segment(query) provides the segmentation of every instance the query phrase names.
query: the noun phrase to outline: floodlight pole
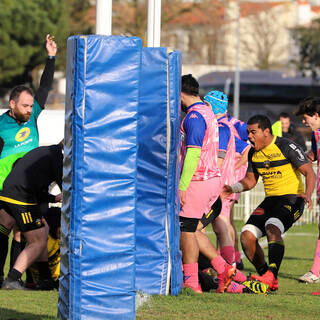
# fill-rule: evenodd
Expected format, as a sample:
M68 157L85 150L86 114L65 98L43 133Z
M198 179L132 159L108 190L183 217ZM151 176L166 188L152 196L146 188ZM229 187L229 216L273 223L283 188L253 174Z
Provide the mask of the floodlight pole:
M112 0L96 0L96 34L105 35L111 35L112 33Z
M161 33L161 0L148 0L148 13L147 34L147 46L150 47L160 47Z
M235 64L234 83L233 106L233 117L238 119L239 117L239 102L240 92L239 94L240 88L240 72L239 68L240 48L240 20L241 16L240 7L240 0L237 0L237 7L238 11L237 16L237 25L236 40L237 38L236 47L236 60Z

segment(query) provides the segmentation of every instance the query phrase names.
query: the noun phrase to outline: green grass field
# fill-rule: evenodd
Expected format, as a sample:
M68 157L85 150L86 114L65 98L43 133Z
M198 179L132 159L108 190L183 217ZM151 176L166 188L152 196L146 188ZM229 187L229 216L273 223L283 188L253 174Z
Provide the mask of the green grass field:
M177 297L154 296L137 311L136 318L141 320L150 319L181 319L185 320L192 319L266 319L270 320L319 319L319 312L320 296L312 296L311 291L320 291L320 284L307 285L298 283L296 279L307 271L312 265L314 250L318 233L316 225L306 225L292 228L285 238L286 250L279 277L279 288L278 292L265 296L255 295L241 295L206 293L200 295L194 294L189 291L184 292ZM56 320L58 292L36 292L0 291L0 320ZM245 273L254 272L247 260L243 260L246 266ZM241 225L238 223L238 231Z

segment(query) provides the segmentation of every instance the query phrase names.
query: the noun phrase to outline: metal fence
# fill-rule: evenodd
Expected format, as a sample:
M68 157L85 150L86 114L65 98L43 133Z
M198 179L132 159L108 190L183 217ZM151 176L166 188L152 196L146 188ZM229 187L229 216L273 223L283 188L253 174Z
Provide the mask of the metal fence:
M241 220L246 221L257 206L262 202L265 197L265 194L263 184L261 181L261 178L259 178L259 182L252 190L248 191L242 193L239 201L234 207L234 220ZM307 208L305 208L304 213L300 219L295 224L303 224L318 223L319 219L319 207L317 201L316 191L314 191L312 198L313 204L313 208L311 211ZM316 173L316 165L314 165L314 169Z

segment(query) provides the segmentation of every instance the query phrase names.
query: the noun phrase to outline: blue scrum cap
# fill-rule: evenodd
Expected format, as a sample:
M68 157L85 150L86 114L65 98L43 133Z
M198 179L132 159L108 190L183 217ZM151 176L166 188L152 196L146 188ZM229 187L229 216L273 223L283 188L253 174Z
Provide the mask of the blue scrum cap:
M216 90L215 90L207 93L207 94L204 98L204 100L208 102L211 106L214 113L215 114L222 114L227 112L228 102L228 98L226 94L220 91Z

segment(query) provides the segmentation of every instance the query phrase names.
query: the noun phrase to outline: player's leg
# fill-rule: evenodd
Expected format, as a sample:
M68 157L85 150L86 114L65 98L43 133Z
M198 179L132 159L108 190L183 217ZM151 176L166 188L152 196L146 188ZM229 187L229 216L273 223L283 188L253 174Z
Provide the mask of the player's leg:
M252 276L252 278L268 284L270 290L274 291L278 289L278 275L284 254L285 248L284 243L281 235L290 228L294 222L302 215L304 207L304 199L290 196L279 196L277 197L269 197L268 199L269 207L267 208L269 212L269 216L265 224L265 228L268 241L268 250L269 264L267 272L261 276Z
M319 283L320 281L320 222L319 220L318 227L319 233L318 238L316 244L316 248L315 250L313 264L310 270L305 274L299 278L300 283L301 282L310 283ZM320 221L320 216L319 219Z
M220 251L221 255L228 263L232 265L235 261L235 254L233 242L230 230L231 229L230 218L230 207L232 202L228 199L224 199L222 202L222 209L220 215L213 221L212 225L213 229L217 236L218 241L220 246Z
M260 275L264 274L267 270L268 266L265 260L264 252L258 242L261 237L265 235L265 223L268 217L265 210L266 204L266 200L264 200L254 211L242 229L240 238L242 247L245 254L249 261L253 264L257 271Z
M0 289L4 280L4 267L8 251L8 243L9 239L8 239L11 229L12 229L15 222L14 218L7 213L4 209L1 209L0 212Z
M24 289L21 279L21 276L25 271L39 256L47 245L47 232L41 219L41 213L37 205L19 205L10 203L6 203L6 207L14 218L18 228L22 231L27 242L27 245L18 257L13 267L10 271L7 278L4 282L3 287L5 289Z
M199 287L198 278L198 262L199 248L198 239L196 235L196 232L199 220L202 218L204 213L209 213L213 204L217 200L220 190L220 177L215 178L203 181L191 181L187 190L186 200L180 211L180 224L181 236L180 241L183 257L185 285L192 287L195 291ZM212 215L207 216L212 218Z
M198 224L199 219L193 218L189 218L180 216L180 229L181 233L180 240L180 248L182 252L182 258L184 278L184 287L189 287L195 291L199 291L198 266L198 262L199 248L195 232Z
M203 188L201 191L198 187L198 191L206 195L206 202L202 202L205 204L201 208L201 212L208 213L214 206L214 216L212 213L211 215L205 214L200 221L196 232L197 240L199 247L201 253L209 260L211 265L218 272L219 286L217 292L224 292L227 286L230 282L236 269L227 264L226 262L217 252L215 248L207 236L201 229L206 226L212 222L212 220L218 216L218 213L221 209L221 205L219 200L217 201L219 194L221 190L220 178L214 178L203 182Z
M233 211L235 202L233 201L230 211L230 223L231 227L230 231L234 246L235 254L235 259L236 265L238 270L243 270L244 268L244 266L241 258L241 254L239 250L239 242L236 228L234 222L233 216L234 210Z
M22 246L21 237L21 233L18 229L17 226L14 226L13 231L13 238L11 243L10 258L10 270L11 270L17 258L23 249Z

